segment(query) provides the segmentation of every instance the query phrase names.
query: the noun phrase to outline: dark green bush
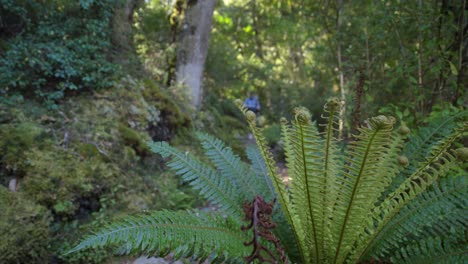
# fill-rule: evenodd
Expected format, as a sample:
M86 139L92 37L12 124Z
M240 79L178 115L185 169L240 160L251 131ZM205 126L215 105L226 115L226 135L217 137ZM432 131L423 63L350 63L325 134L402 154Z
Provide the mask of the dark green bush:
M0 97L9 98L19 94L43 98L50 106L54 106L55 101L64 97L65 93L81 90L106 88L115 84L115 74L118 70L118 66L109 61L109 57L111 49L111 22L113 11L120 1L105 0L71 1L50 1L38 3L34 1L20 1L6 0L1 15L12 19L17 19L22 22L23 27L17 30L21 33L11 37L4 46L6 50L0 58Z
M281 142L281 127L279 124L275 123L265 127L263 131L263 136L264 134L267 143L271 149L273 154L276 159L280 161L284 161L285 156L283 146Z

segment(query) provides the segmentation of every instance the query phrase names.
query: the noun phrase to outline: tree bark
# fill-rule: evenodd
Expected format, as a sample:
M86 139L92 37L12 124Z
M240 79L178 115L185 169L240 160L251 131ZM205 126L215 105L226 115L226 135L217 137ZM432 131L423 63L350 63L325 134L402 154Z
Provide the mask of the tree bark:
M345 82L345 78L343 68L342 58L341 39L338 38L337 43L337 63L339 74L340 97L342 105L339 115L339 129L338 138L340 141L343 137L344 129L344 123L346 107L346 99ZM342 17L341 17L343 5L343 0L337 0L336 23L336 33L338 36L341 29L341 25Z
M458 36L459 47L458 50L458 63L457 68L458 72L456 89L452 101L452 102L456 107L458 104L458 100L462 94L465 94L465 72L466 64L463 59L466 59L467 52L466 54L466 47L464 51L464 47L466 44L466 40L464 34L466 25L465 21L464 10L466 10L466 0L463 0L462 4L462 8L460 14Z
M180 31L178 42L176 69L176 83L184 85L187 89L187 93L191 100L192 105L195 109L199 109L201 105L203 97L203 87L202 89L204 66L208 50L212 21L213 13L216 0L189 0L187 6L185 13L185 19Z
M120 49L125 50L133 50L133 36L132 38L133 31L134 13L136 8L141 4L142 0L126 0L124 5L116 10L113 18L112 25L113 29L112 40L113 44Z

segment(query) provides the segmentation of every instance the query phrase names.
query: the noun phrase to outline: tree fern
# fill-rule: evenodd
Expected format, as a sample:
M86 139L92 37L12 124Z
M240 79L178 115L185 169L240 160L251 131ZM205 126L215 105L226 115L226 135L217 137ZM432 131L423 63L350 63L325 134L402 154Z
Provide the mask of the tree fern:
M225 261L232 263L242 263L242 256L249 255L249 249L242 244L249 237L238 231L240 224L231 218L225 219L215 215L211 215L201 212L180 212L160 211L151 214L125 218L104 228L83 240L73 251L80 250L84 248L108 245L113 245L118 248L121 254L129 254L135 252L141 254L165 256L172 251L176 258L187 257L192 257L199 261L207 259L211 262L221 263Z
M448 152L449 147L468 129L468 124L464 123L461 127L456 129L450 136L440 141L433 147L432 154L427 158L425 162L420 163L419 168L394 191L387 196L384 201L380 203L377 207L373 209L373 220L368 222L366 233L361 236L355 251L353 255L353 259L359 259L368 252L369 246L373 243L377 236L381 231L398 212L407 204L418 195L424 191L440 177L445 175L446 172L457 163L455 157ZM465 172L464 177L467 177Z
M170 159L168 166L201 193L206 199L220 207L220 211L209 215L190 212L170 212L164 211L132 218L106 227L83 241L76 250L94 246L114 244L129 252L135 251L163 255L171 251L180 256L193 256L197 259L209 258L213 261L225 259L227 263L240 262L253 251L257 257L258 250L242 246L243 241L254 241L257 246L261 239L250 240L241 230L242 205L251 202L252 197L261 198L271 205L272 220L277 224L268 224L267 229L272 231L282 245L274 238L276 248L284 248L291 263L354 263L377 260L399 263L451 263L462 262L467 253L467 173L458 160L467 161L467 149L452 150L454 145L468 130L467 123L456 122L463 114L437 126L431 125L426 129L421 129L417 136L409 136L409 146L404 147L410 131L404 125L393 131L396 121L393 117L379 116L370 119L343 151L339 148L336 136L336 116L341 106L337 100L330 100L325 107L324 123L317 127L307 109L297 108L293 122L281 121L282 138L290 181L286 184L277 172L276 166L261 130L255 123L256 116L241 106L257 143L257 147L247 147L247 156L251 164L245 164L221 140L199 133L198 137L211 164L203 163L189 154L185 154L163 142L149 144L152 150ZM167 241L160 234L169 234Z

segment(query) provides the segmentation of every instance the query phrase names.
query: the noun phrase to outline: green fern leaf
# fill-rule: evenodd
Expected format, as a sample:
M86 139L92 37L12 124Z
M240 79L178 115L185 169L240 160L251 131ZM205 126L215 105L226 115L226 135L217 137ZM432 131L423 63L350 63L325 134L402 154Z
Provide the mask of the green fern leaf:
M276 195L272 182L270 178L264 161L258 149L255 145L250 145L252 146L247 146L246 152L247 156L251 163L251 167L250 168L253 173L257 179L258 183L267 187L262 187L262 189L266 189L268 191L264 191L265 195L265 200L269 201L273 200Z
M286 189L286 187L280 176L278 174L276 170L276 165L271 153L269 151L267 145L266 140L263 135L261 129L257 128L255 122L256 117L255 113L248 111L240 104L238 104L239 109L243 112L246 117L252 132L254 136L260 153L265 163L265 166L272 183L275 190L276 196L275 198L278 200L287 222L290 226L293 232L294 238L294 244L300 245L298 249L299 249L301 258L301 263L306 263L305 259L305 255L300 237L303 232L300 229L300 225L294 224L297 220L293 219L293 215L291 210L291 206L289 198L289 194Z
M299 107L296 111L296 119L293 123L293 129L290 135L292 146L291 152L294 157L293 166L289 165L291 169L289 172L292 179L290 186L291 198L294 201L292 206L293 212L299 219L300 223L304 231L302 240L308 253L309 253L313 263L317 263L322 257L324 251L322 240L325 231L323 226L325 214L322 201L324 200L326 185L326 180L322 171L321 163L322 155L322 142L317 129L310 121L310 115L308 111Z
M201 133L197 133L197 136L201 143L205 151L205 155L209 158L224 178L229 179L233 184L236 193L239 193L241 201L240 203L253 200L258 194L265 198L265 190L260 189L260 185L256 177L252 175L248 167L242 162L238 156L234 154L230 148L226 147L222 141L206 134Z
M70 252L107 245L113 245L119 248L120 252L124 254L135 253L159 256L164 256L172 252L178 258L191 256L202 261L207 259L211 262L220 263L224 261L231 263L243 263L242 256L248 255L251 250L242 243L249 239L240 232L240 224L231 218L225 218L200 212L181 212L159 211L148 215L143 215L127 218L109 225L99 230L94 234L86 238Z
M416 242L393 252L394 253L390 260L394 263L413 263L428 264L435 263L433 264L448 263L446 264L466 263L468 252L468 247L467 243L468 239L466 230L453 230L453 232L450 236L442 237L430 237Z
M412 133L408 138L408 142L403 149L402 154L407 157L410 161L409 165L405 167L405 168L399 176L393 180L392 184L388 189L388 193L395 190L400 184L419 168L419 164L425 161L427 157L431 154L432 148L436 146L439 141L452 134L457 127L457 124L466 119L468 115L468 111L461 111L463 112L453 113L449 115L445 115L435 119L425 127L420 128L416 133Z
M402 184L393 192L388 195L383 202L374 209L373 216L374 221L369 221L366 233L361 236L356 249L356 259L360 259L362 255L368 254L369 246L373 244L375 239L382 230L399 211L407 204L418 195L424 191L440 177L446 175L447 171L456 166L456 158L448 152L449 147L468 129L468 123L465 123L463 126L453 132L452 135L439 142L432 148L432 152L425 162L420 163L419 168Z
M292 145L291 138L292 130L288 123L288 122L285 118L281 118L281 140L283 144L283 148L285 153L286 166L287 166L288 171L292 171L294 168L294 160L295 160L293 147Z
M437 237L450 236L453 229L463 230L468 222L467 208L468 200L468 183L465 174L458 177L454 177L444 178L429 188L427 192L422 193L399 212L382 230L373 242L369 247L374 259L389 259L389 255L396 251L401 245L410 243L417 244L417 241L425 237L430 236Z
M172 156L172 160L167 165L178 175L179 175L195 189L208 200L214 204L218 205L223 211L241 219L243 215L243 212L241 206L243 201L240 200L238 195L232 187L230 180L219 176L211 167L196 160L191 155L187 155L170 146L165 142L154 142L149 144L152 151L166 157Z
M363 223L368 222L371 215L371 211L383 191L381 183L388 181L375 176L383 176L386 174L379 174L379 170L387 170L381 165L385 163L391 138L391 133L394 120L383 116L379 116L369 120L370 127L360 129L360 135L356 136L358 140L352 143L347 155L342 176L338 177L335 190L339 195L334 208L334 224L331 230L332 236L337 245L333 247L335 252L334 263L342 263L345 259L363 230Z
M335 130L338 127L339 113L342 106L338 98L334 98L329 100L324 107L324 113L321 117L328 122L319 125L325 128L323 132L321 133L323 137L323 146L321 150L321 156L323 180L325 180L325 186L323 190L323 201L321 202L325 213L324 217L322 218L324 231L326 235L323 238L323 247L326 251L326 257L333 257L334 253L332 250L334 244L330 235L330 226L332 225L333 213L333 209L337 194L334 190L337 176L341 170L339 169L343 164L337 142L337 141L333 135L339 132Z

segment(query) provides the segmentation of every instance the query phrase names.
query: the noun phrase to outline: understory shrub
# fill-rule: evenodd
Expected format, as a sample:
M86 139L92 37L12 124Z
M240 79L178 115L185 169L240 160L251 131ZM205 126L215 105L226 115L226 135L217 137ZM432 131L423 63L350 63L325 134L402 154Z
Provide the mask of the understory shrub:
M1 17L6 17L8 21L16 20L20 23L5 24L5 31L16 25L22 25L4 44L5 51L0 57L0 97L9 99L19 95L29 97L34 96L44 99L48 106L56 108L56 100L63 98L65 93L86 90L94 90L110 87L115 84L118 66L110 61L112 31L110 27L114 9L119 5L121 1L102 0L96 1L56 1L39 2L29 0L19 1L6 0L2 2Z

